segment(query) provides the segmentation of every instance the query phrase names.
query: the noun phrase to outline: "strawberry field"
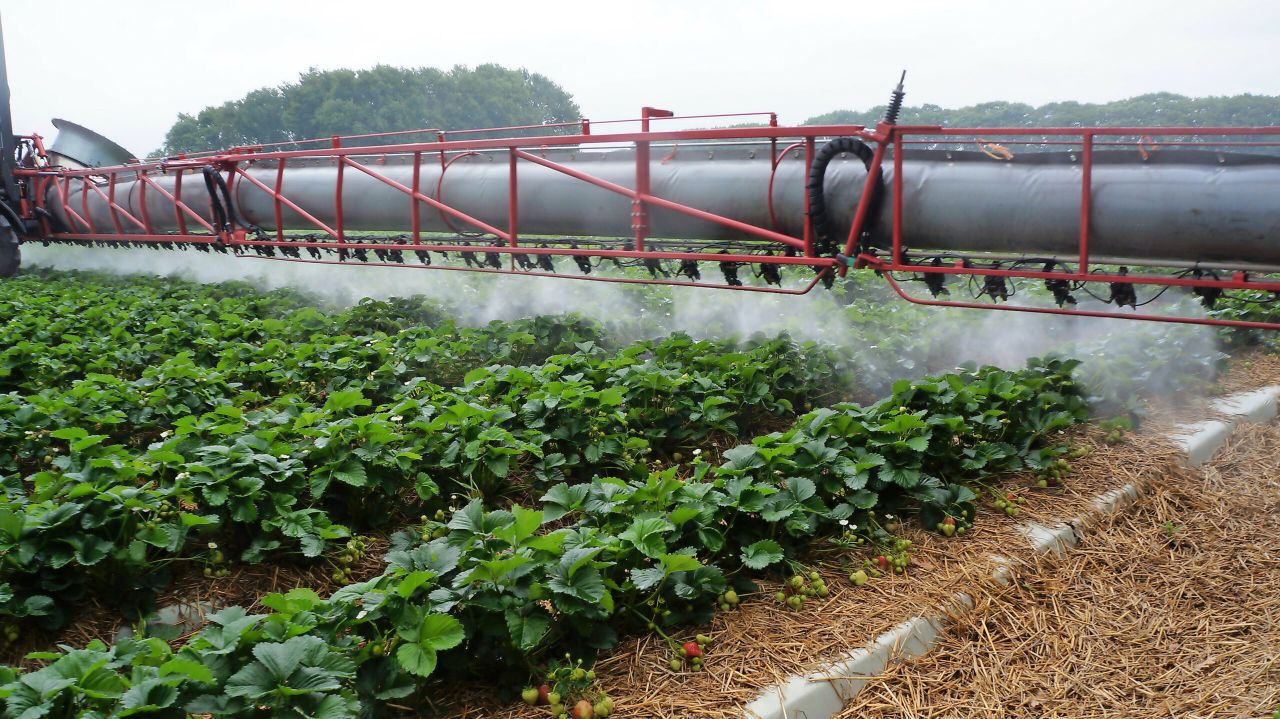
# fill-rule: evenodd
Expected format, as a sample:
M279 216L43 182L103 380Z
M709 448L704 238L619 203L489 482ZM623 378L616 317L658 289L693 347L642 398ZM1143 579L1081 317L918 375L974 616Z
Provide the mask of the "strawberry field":
M845 327L855 352L782 334L711 340L658 331L650 339L571 314L462 327L449 307L421 298L366 301L345 309L323 308L300 292L67 273L35 273L0 285L0 479L0 611L4 657L0 686L6 717L401 716L432 710L443 687L472 683L553 716L609 716L614 704L596 685L593 665L626 638L648 634L666 645L671 672L698 672L716 651L701 629L773 581L781 611L798 611L828 590L805 563L815 545L838 545L855 568L848 579L857 586L911 565L911 543L897 530L902 522L954 539L984 520L991 477L1030 470L1048 487L1066 476L1072 456L1056 432L1088 417L1089 403L1119 411L1158 364L1167 383L1210 382L1217 354L1182 350L1176 333L1160 336L1175 359L1152 358L1149 343L1101 368L1055 358L1031 360L1021 369L970 366L935 371L956 361L941 338L914 331L921 317L851 305ZM241 606L216 606L198 630L176 637L155 620L154 609L178 587L284 574L272 593L241 580ZM133 630L80 643L62 641L93 611ZM1016 515L1017 502L1000 495L994 507Z

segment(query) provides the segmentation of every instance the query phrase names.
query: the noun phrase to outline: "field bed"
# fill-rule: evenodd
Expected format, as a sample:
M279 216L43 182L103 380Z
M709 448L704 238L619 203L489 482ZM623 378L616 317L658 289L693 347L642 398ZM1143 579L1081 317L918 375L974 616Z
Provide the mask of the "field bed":
M1146 402L1144 426L1118 446L1106 442L1109 431L1090 424L1063 431L1061 441L1088 450L1088 455L1072 461L1073 473L1061 487L1046 490L1032 487L1033 476L1006 476L991 484L1027 498L1016 518L989 510L965 538L947 538L908 524L900 533L912 541L912 565L905 576L889 576L855 588L848 580L850 552L820 551L805 557L805 564L821 571L832 593L825 601L799 612L784 611L771 596L781 584L762 581L760 593L748 596L739 611L717 616L707 633L715 639L705 671L697 674L672 672L665 665L669 651L664 643L649 635L624 644L595 667L603 688L610 692L622 716L744 718L744 708L770 689L786 684L791 677L809 675L858 649L912 617L929 616L950 603L957 592L982 594L980 602L989 602L993 593L1009 594L991 576L998 566L1015 567L1018 578L1048 566L1046 556L1033 550L1025 530L1030 523L1052 526L1083 516L1106 527L1112 520L1097 514L1095 498L1129 483L1148 491L1177 479L1185 489L1203 476L1185 469L1181 448L1168 438L1187 424L1217 415L1210 398L1184 398L1182 402ZM1230 361L1220 388L1235 391L1280 383L1280 365L1273 354L1252 351ZM443 715L459 719L486 717L525 719L546 715L539 710L491 700L493 695L466 689L441 703L457 705ZM929 696L912 688L892 706L900 712L920 711ZM962 619L964 627L983 622L984 603ZM878 704L859 700L854 706L869 710ZM935 716L950 717L955 711L939 710ZM992 681L999 679L998 669L992 668ZM863 715L851 710L841 718ZM1071 712L1046 716L1076 717Z
M518 703L522 688L546 675L567 696L633 716L735 716L754 695L793 673L820 666L908 617L935 606L1001 555L1026 546L1025 526L1076 514L1119 482L1146 483L1170 465L1176 448L1132 439L1120 422L1073 427L1087 415L1086 387L1096 408L1132 408L1133 390L1205 382L1218 353L1190 344L1167 366L1130 335L1111 374L1064 359L1030 360L1025 368L966 367L895 382L892 373L934 352L913 316L848 316L868 336L891 335L898 366L785 335L703 341L675 333L636 341L577 317L537 317L473 328L450 323L451 310L414 297L320 312L294 293L54 275L5 285L0 309L15 317L0 337L0 474L5 492L0 510L0 610L7 667L0 667L8 713L45 705L71 717L151 706L143 713L257 717L264 711L300 711L336 719L364 713L510 717L548 714ZM1176 410L1155 408L1141 436L1176 422ZM884 577L851 581L877 553ZM1271 367L1262 356L1241 367L1250 378ZM884 399L858 406L838 400L872 394Z
M715 638L705 670L699 674L672 672L665 666L671 651L651 634L626 642L595 668L603 689L613 696L621 716L742 718L744 708L764 690L832 662L912 617L924 614L991 573L994 554L1018 559L1032 555L1023 529L1028 521L1051 522L1085 512L1097 495L1127 481L1144 482L1164 475L1177 463L1178 451L1172 444L1144 436L1114 447L1102 442L1107 432L1091 425L1068 430L1060 439L1092 450L1089 456L1073 461L1074 473L1061 487L1049 491L1030 487L1028 477L1005 477L992 485L1027 498L1018 517L1010 517L990 509L964 538L947 538L908 523L899 533L911 542L912 565L903 576L889 575L857 588L847 578L867 553L816 552L803 562L821 572L831 596L799 612L786 611L773 598L781 583L762 581L760 593L745 596L741 610L717 615L710 628L701 630ZM451 700L460 707L445 714L459 719L537 717L546 713L505 702L493 702L491 694L478 687Z

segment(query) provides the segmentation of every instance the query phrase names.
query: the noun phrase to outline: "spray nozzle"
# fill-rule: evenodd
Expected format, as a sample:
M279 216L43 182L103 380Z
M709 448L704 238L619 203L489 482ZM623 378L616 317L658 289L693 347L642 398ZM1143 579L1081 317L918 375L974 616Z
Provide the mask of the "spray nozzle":
M1070 293L1070 285L1067 280L1050 278L1045 280L1044 288L1052 293L1056 304L1061 308L1066 304L1076 305L1077 301ZM1048 273L1053 272L1056 264L1055 262L1051 261L1044 265L1043 272Z
M681 261L677 275L685 276L694 281L699 281L701 278L700 271L697 262L691 259L686 259Z
M1192 293L1199 298L1204 307L1211 310L1215 308L1216 303L1223 293L1221 288L1215 287L1193 286ZM1197 279L1207 276L1215 280L1219 279L1216 273L1211 270L1205 272L1196 267L1193 271L1192 276Z
M984 282L980 294L985 294L991 297L993 301L1007 300L1009 296L1008 285L1005 277L1000 275L990 275L983 278ZM1001 265L999 262L993 264L992 269L999 270Z
M740 263L728 261L721 261L719 265L725 279L726 284L730 286L742 286L743 284L738 275L739 265ZM727 251L722 250L719 254L727 254Z
M940 295L950 295L949 291L945 286L945 274L940 273L923 273L923 282L934 298ZM934 257L931 263L932 267L942 267L942 260L938 257Z
M1120 307L1127 306L1136 309L1137 303L1136 291L1132 283L1124 282L1111 282L1110 287L1111 294L1108 302ZM1127 267L1123 266L1119 268L1118 274L1122 276L1127 275L1129 271Z

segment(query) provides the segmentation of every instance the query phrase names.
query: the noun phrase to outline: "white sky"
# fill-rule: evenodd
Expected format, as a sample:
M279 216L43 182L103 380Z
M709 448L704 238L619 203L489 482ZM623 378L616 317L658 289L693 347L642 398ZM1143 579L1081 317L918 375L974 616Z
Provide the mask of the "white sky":
M645 104L674 109L680 114L774 110L786 124L837 108L862 109L885 102L900 69L908 68L907 103L955 106L996 99L1041 103L1055 100L1106 101L1159 90L1191 95L1280 94L1280 3L1275 0L1155 1L1143 0L995 0L887 2L740 0L517 1L255 0L0 0L16 131L54 134L47 119L60 116L93 128L139 154L156 148L176 116L290 80L308 68L366 67L378 64L445 67L493 62L543 73L573 94L586 116L597 120L632 116Z

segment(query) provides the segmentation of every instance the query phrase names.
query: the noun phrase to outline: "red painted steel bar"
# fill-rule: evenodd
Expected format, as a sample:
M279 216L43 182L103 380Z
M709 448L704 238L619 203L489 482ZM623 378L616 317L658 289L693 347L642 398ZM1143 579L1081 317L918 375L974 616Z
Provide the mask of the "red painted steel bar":
M520 271L490 268L477 268L441 265L421 265L393 263L326 260L248 255L235 255L239 259L253 259L308 264L387 267L433 270L458 271L521 276L554 278L611 283L677 286L789 295L801 295L810 292L831 268L824 268L802 287L795 289L761 286L733 286L722 284L636 278L628 278L585 275L573 275L532 271Z
M64 211L72 220L84 226L86 230L93 232L93 226L77 213L73 210L69 201L70 185L71 177L65 177L62 183L54 183L57 189L60 202Z
M343 198L344 182L344 174L345 168L349 161L346 157L340 158L336 169L334 218L337 234L336 238L339 243L343 243L345 238ZM335 137L334 143L335 149L338 145L338 141Z
M210 233L217 234L217 230L198 213L192 209L173 194L169 193L164 187L156 183L148 175L140 174L140 187L153 187L179 210L189 216ZM148 227L146 234L153 234ZM145 208L145 203L141 206Z
M89 192L82 188L81 197L82 210L87 224L91 228L95 227L90 211L88 199ZM90 178L78 178L83 186L87 187L92 184Z
M1195 287L1271 291L1280 291L1280 279L1270 280L1218 280L1206 277L1196 278L1139 274L1107 274L1068 272L1051 272L956 266L935 266L915 265L887 262L880 258L863 254L859 259L866 264L882 272L911 272L923 274L936 274L985 277L989 276L1034 279L1058 279L1073 282L1110 282L1146 285Z
M277 167L275 189L272 203L273 205L273 214L276 231L277 240L284 241L283 218L281 195L283 187L284 173L287 160L281 159L278 163Z
M339 164L347 164L375 179L435 208L475 227L509 242L511 238L507 232L503 231L431 197L424 195L353 160L343 157Z
M1056 135L1079 136L1087 132L1094 135L1112 136L1135 135L1165 136L1170 135L1280 135L1280 126L1245 127L1091 127L1086 129L1079 127L1053 127L1049 128L1029 127L1000 128L980 127L953 128L938 126L915 126L903 125L898 128L907 133L916 135L925 134L950 136L961 135L1002 135L1015 136Z
M801 256L774 256L754 254L725 254L701 252L674 252L649 250L642 254L631 250L615 250L586 247L573 248L563 247L537 247L530 245L522 245L514 248L510 245L484 245L380 243L347 242L343 245L333 241L296 241L279 243L274 240L245 239L235 241L236 246L289 247L334 250L342 249L383 250L418 250L442 252L508 253L543 254L558 256L582 256L627 259L645 258L682 260L687 259L714 262L732 262L760 264L794 265L821 268L835 266L837 261L830 258L809 258ZM135 236L120 236L103 235L108 238L126 240ZM165 235L171 241L183 241L175 235ZM58 239L68 238L68 235L54 235Z
M850 232L845 245L844 252L845 256L852 256L865 227L873 196L878 189L882 170L883 159L887 144L879 141L876 145L855 213ZM895 197L900 190L895 177ZM806 217L808 213L808 200L806 192ZM844 276L846 271L843 267L840 276ZM897 222L895 214L895 227Z
M279 192L274 191L263 183L250 175L241 167L237 165L234 170L241 177L260 189L272 195L275 199L288 207L309 222L333 237L337 237L337 232L290 200Z
M851 136L876 142L880 136L862 126L850 125L814 125L793 127L725 128L584 136L579 134L537 136L524 138L501 138L408 143L392 145L342 147L321 152L316 150L262 151L246 152L238 148L222 153L210 153L227 161L274 160L283 157L301 157L412 153L416 151L435 152L494 149L536 145L550 147L587 144L630 144L641 138L651 142L714 140L766 140L777 137L812 138ZM1080 128L947 128L933 125L903 126L892 128L897 134L953 136L994 135L1023 136L1063 135L1080 136L1085 131ZM1165 128L1088 128L1095 135L1115 136L1132 135L1280 135L1280 127L1257 128L1187 127ZM150 161L127 167L142 170L203 165L208 161L190 157ZM60 170L59 175L100 175L109 168L89 168L77 170ZM596 121L597 125L615 121Z
M508 154L508 169L509 173L508 226L509 242L512 247L517 246L518 230L518 179L517 170L518 158L514 149L509 149Z
M186 219L180 206L183 178L185 173L180 169L175 173L174 180L174 198L175 196L174 209L175 221L180 235L184 235L188 234Z
M217 244L221 238L214 235L192 235L184 237L166 234L133 234L119 235L111 233L91 233L64 233L52 235L51 238L61 240L104 242L138 243L171 243L179 245L184 244Z
M900 133L895 132L891 137L894 144L894 155L893 159L894 167L892 220L893 224L892 233L892 261L896 264L900 264L903 244L903 167L903 147L901 143L902 137Z
M419 244L421 237L421 206L415 196L420 193L421 168L422 152L414 152L413 157L413 167L411 191L409 197L411 208L411 235L413 244Z
M806 185L803 195L803 233L802 238L804 245L805 255L809 257L816 256L813 240L813 226L810 208L810 201L807 184L811 171L816 152L816 143L814 138L810 137L804 139L805 163L805 171L803 175Z
M742 232L789 245L798 248L803 248L803 241L795 238L690 207L651 195L640 196L632 189L604 180L518 149L516 152L519 157L632 199L639 198L650 204L735 229Z
M116 173L112 172L108 177L108 193L106 199L111 213L111 217L116 233L123 234L123 229L116 211L115 195L116 183ZM95 184L93 186L98 195L102 196L101 189Z
M1044 314L1149 321L1272 330L1280 330L1280 323L1275 323L1180 316L1169 316L1140 313L1105 312L1047 307L1034 307L1003 304L991 304L937 300L919 298L906 293L889 273L885 273L885 277L898 295L904 299L915 304L944 307L1022 312L1037 314Z
M1091 227L1093 151L1093 134L1086 131L1083 135L1082 186L1080 214L1079 271L1082 275L1088 272L1089 261L1089 243Z
M155 234L155 230L151 221L147 204L147 190L148 186L155 183L150 181L150 178L145 178L148 180L139 182L139 213L144 224L144 232L147 234ZM139 172L137 176L141 180L143 177L143 173Z

